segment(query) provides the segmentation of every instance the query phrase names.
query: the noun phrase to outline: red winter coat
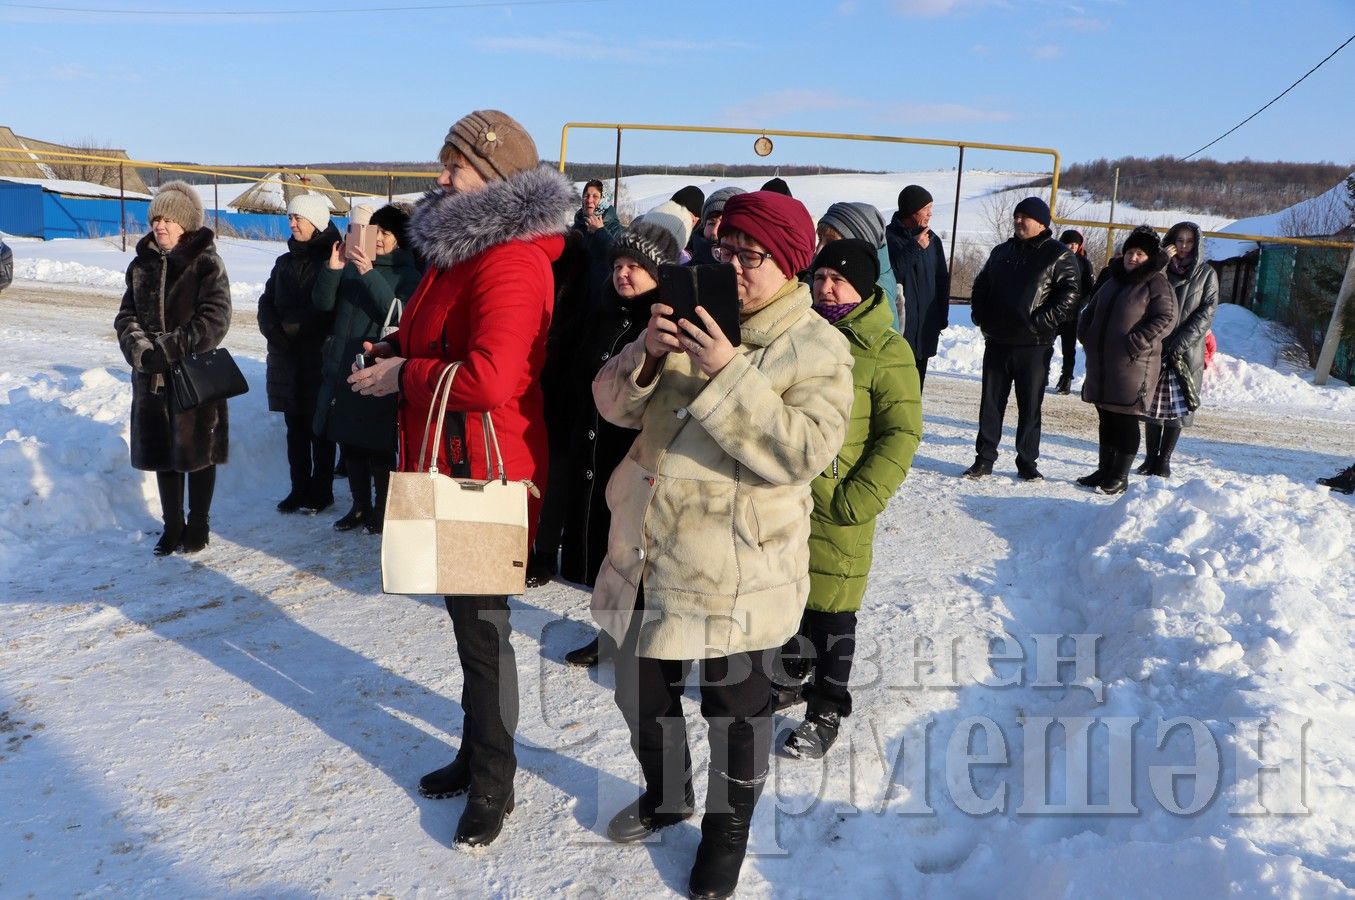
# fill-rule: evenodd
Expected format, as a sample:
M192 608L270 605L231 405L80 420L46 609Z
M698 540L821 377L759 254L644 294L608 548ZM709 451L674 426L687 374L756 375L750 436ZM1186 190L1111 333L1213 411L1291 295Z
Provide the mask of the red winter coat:
M439 470L450 473L454 464L468 460L472 478L490 478L479 412L491 412L508 478L530 480L544 493L548 459L548 446L539 377L545 358L545 344L553 309L554 287L551 264L563 251L564 216L573 204L572 190L559 174L540 168L488 186L477 194L437 196L424 203L411 218L410 240L431 265L403 312L399 330L387 338L407 360L400 373L400 471L416 471L433 391L442 372L452 361L464 363L455 376L447 409L466 413L466 445L445 438L437 450ZM529 498L529 528L534 539L540 500Z

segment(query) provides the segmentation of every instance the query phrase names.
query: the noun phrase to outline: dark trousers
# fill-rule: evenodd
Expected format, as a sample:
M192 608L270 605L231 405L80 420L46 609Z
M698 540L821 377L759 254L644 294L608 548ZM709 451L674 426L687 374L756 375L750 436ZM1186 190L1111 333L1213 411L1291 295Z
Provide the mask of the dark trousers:
M604 632L603 639L616 662L615 700L630 730L631 744L644 774L646 800L662 811L681 807L692 766L681 699L692 661L657 659L635 655L641 616L637 609L629 631L618 648ZM727 789L730 781L747 785L760 783L767 774L772 728L770 683L767 671L768 657L775 658L776 648L699 660L701 712L707 722L710 751L707 811L727 812Z
M349 444L342 444L341 448L347 469L347 476L355 508L370 510L374 508L380 513L384 511L390 475L396 458L392 451L375 451ZM373 507L373 489L375 489L375 507Z
M463 677L461 703L464 715L462 743L458 758L468 758L470 777L470 793L504 797L512 788L516 765L513 735L519 716L518 682L514 652L509 641L511 632L507 596L449 596L444 599L451 618Z
M285 413L287 452L292 491L313 492L322 495L331 491L335 460L335 443L327 439L314 435L312 430L313 414L313 410L307 412Z
M1075 317L1074 319L1063 323L1060 327L1058 332L1061 346L1062 361L1061 366L1061 379L1072 379L1074 372L1077 342L1077 322Z
M1018 467L1034 466L1038 458L1041 433L1041 409L1053 352L1052 346L1016 346L988 343L984 350L978 435L976 441L976 457L989 462L995 461L1008 399L1014 388L1018 412L1016 432L1016 459Z
M854 656L857 612L826 612L807 609L803 614L799 632L781 648L782 671L773 672L773 679L779 681L783 673L792 681L798 681L813 673L804 693L811 712L820 709L838 711L842 716L850 715L852 702L848 684Z
M919 385L920 389L924 386L927 367L929 358L917 358L916 363L919 380Z
M189 509L189 521L204 523L208 521L216 478L216 465L187 474ZM177 471L158 471L157 484L161 502L163 521L168 525L175 523L182 524L184 520L184 490L185 474Z
M1098 407L1099 442L1103 448L1132 457L1136 455L1139 447L1139 420L1138 416L1108 411Z

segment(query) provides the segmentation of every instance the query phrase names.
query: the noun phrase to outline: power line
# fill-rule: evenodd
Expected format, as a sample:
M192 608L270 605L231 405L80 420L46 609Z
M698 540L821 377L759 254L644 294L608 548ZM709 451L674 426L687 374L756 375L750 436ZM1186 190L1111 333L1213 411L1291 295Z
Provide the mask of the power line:
M1217 138L1183 158L1183 162L1200 153L1222 140L1246 124L1293 89L1353 41L1355 41L1355 34L1352 34L1349 38L1287 88L1241 122Z
M452 10L461 9L555 5L610 2L610 0L482 0L478 2L445 3L420 5L376 6L347 8L275 9L253 11L234 9L200 10L124 9L54 6L44 4L0 2L0 7L39 11L96 14L191 17L236 16L329 15L333 14Z

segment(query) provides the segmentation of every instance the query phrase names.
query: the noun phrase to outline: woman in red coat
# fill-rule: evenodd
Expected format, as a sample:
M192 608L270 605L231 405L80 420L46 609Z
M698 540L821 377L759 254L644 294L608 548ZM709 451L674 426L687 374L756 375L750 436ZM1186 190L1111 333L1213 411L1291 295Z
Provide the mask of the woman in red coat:
M551 264L562 253L569 214L578 201L565 177L540 164L532 137L514 119L494 109L469 113L451 127L440 154L442 194L423 202L411 217L408 236L430 266L404 311L399 330L369 349L378 361L348 378L355 391L376 396L399 392L400 471L416 470L428 411L439 376L452 362L462 362L450 392L447 441L436 449L439 470L459 477L488 478L483 432L477 413L491 412L508 478L530 480L543 491L549 456L539 380L552 312L554 288ZM481 846L495 840L513 803L513 778L516 767L512 736L517 720L517 679L505 596L446 597L463 672L463 741L454 762L423 777L419 793L434 798L471 794L454 836L457 843ZM532 498L528 517L534 532L540 502Z

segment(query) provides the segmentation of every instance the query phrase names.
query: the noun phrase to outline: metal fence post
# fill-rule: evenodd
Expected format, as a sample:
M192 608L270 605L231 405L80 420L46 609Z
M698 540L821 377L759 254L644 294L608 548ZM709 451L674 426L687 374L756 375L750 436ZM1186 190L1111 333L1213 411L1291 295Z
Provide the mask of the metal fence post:
M1116 167L1114 175L1114 179L1110 210L1108 215L1107 230L1106 255L1104 265L1109 265L1113 255L1114 243L1114 228L1109 226L1113 225L1114 221L1115 208L1118 196L1118 187L1120 168Z
M955 203L953 212L952 231L948 264L948 276L953 279L953 272L955 260L955 251L958 228L958 217L961 194L961 182L963 170L965 148L962 144L959 148L959 157L957 171L955 195Z
M220 212L219 189L219 176L215 172L213 175L214 199L214 229L219 237L220 229Z
M621 153L622 129L617 127L616 156L614 174L614 181L613 204L619 217L620 213L619 206L619 180L621 173Z
M127 245L127 233L126 220L125 197L124 166L120 162L119 167L120 221L121 227L121 250L126 253Z
M389 172L388 173L388 203L393 203L393 186L394 174Z

